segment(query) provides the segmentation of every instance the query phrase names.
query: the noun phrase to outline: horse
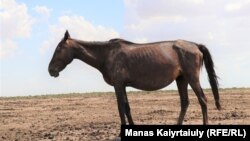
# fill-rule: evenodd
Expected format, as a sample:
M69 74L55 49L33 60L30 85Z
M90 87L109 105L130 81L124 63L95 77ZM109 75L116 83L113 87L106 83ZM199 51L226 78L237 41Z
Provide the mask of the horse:
M217 109L221 110L220 99L218 89L218 78L215 72L212 57L208 49L204 45L184 40L165 41L142 44L135 43L122 39L112 39L108 41L100 42L93 41L93 42L79 40L71 38L67 29L63 38L59 43L56 48L52 58L49 64L48 70L51 76L58 77L60 72L75 59L79 59L84 62L100 71L102 74L105 82L114 87L116 96L121 125L126 125L126 116L128 124L133 125L134 123L131 115L129 103L126 91L126 87L133 87L140 90L152 91L164 88L175 80L176 82L180 98L180 104L181 108L177 122L180 126L182 124L189 104L188 91L188 84L190 85L197 97L201 108L203 119L203 125L208 124L207 99L200 84L199 77L201 68L204 63L206 69Z

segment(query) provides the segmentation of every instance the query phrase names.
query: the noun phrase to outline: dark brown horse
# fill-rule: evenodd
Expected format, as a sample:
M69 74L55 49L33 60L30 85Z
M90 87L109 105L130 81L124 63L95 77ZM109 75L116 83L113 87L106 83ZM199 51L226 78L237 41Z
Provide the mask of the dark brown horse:
M207 100L201 87L199 79L200 72L203 62L207 71L210 84L211 85L217 109L221 109L219 98L217 77L214 68L213 62L210 54L208 50L205 46L191 42L182 40L160 42L144 44L137 44L121 39L115 39L105 42L87 42L70 38L68 31L67 30L62 40L61 40L56 49L48 69L51 76L58 77L60 72L74 59L79 59L97 69L101 72L105 81L110 85L114 86L117 99L118 108L122 126L126 124L125 115L129 124L134 124L130 111L130 108L126 92L126 87L129 86L142 90L146 90L151 91L160 89L168 85L175 80L176 81L180 97L181 110L178 119L177 124L182 124L189 104L189 101L187 88L189 84L195 93L200 104L203 116L203 124L208 124L207 104Z

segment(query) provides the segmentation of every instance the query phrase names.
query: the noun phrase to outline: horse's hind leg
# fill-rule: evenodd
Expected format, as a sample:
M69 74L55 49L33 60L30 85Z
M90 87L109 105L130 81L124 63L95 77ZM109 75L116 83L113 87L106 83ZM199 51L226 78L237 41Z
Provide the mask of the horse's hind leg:
M180 97L181 110L179 116L177 123L177 124L181 125L184 119L189 103L188 93L187 89L188 83L184 77L183 76L179 76L176 80L177 85Z
M191 79L191 81L189 81L189 83L196 95L200 104L203 116L203 122L204 126L206 124L208 124L208 120L207 107L207 100L206 96L205 96L203 91L200 85L199 79Z

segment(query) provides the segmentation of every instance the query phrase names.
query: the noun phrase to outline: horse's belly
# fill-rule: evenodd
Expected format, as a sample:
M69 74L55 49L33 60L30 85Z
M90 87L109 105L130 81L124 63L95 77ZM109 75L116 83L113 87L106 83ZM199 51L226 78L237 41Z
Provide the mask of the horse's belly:
M130 86L138 89L151 91L153 90L157 90L165 87L171 83L175 80L178 74L173 71L169 72L168 71L164 72L160 72L154 73L152 72L144 73L144 75L137 74L139 75L135 76L130 80L133 80L129 83L127 84Z
M173 82L173 80L165 83L158 84L154 84L153 82L145 82L138 84L140 83L135 83L135 84L133 83L127 85L137 89L149 91L152 91L161 89L165 87L171 83Z

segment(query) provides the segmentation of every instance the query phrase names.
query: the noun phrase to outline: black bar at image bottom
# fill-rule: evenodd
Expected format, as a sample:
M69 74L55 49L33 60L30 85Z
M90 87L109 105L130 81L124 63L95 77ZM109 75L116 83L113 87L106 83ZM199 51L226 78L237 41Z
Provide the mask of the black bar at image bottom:
M250 140L250 125L122 125L121 128L121 139L122 141L126 141L134 139L138 140L139 139L160 140L178 140L183 139L202 140L206 139L207 140L213 140L230 139L234 139L238 141L243 140L243 141Z

